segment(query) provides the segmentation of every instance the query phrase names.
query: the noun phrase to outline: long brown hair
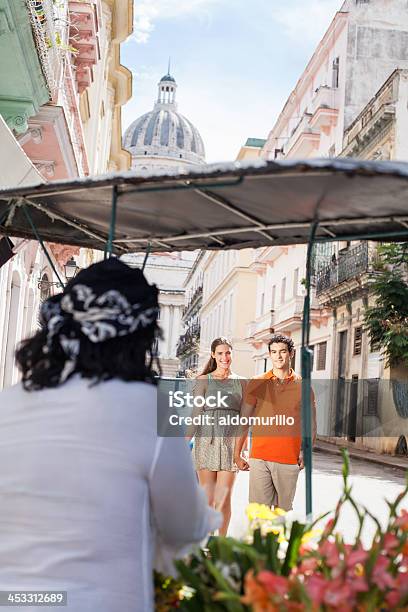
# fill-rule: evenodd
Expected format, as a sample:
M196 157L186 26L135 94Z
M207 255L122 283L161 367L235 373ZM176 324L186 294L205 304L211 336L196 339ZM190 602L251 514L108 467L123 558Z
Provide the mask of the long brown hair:
M220 337L213 340L211 344L211 353L214 353L218 345L228 345L232 350L232 344L226 337ZM211 354L210 358L206 364L201 374L202 375L206 375L216 370L217 366L215 358Z

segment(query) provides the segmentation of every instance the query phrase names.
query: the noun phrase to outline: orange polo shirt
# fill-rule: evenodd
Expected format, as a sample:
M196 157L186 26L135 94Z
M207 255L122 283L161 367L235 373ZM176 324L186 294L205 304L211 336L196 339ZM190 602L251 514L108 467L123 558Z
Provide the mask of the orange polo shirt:
M245 402L255 408L253 415L262 419L262 424L268 420L264 417L276 417L273 425L257 424L252 426L252 439L250 457L285 464L297 464L301 448L301 378L291 369L289 375L284 380L278 379L271 370L253 379L248 383L245 395ZM284 424L293 420L293 425ZM312 391L312 401L314 405L314 396Z

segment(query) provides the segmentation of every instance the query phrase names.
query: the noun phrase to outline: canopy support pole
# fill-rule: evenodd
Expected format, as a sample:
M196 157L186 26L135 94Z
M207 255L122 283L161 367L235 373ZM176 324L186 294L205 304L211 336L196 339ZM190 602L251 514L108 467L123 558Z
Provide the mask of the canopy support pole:
M302 399L301 403L302 423L302 446L305 466L306 486L306 516L311 519L312 517L312 415L311 398L311 367L312 353L309 347L310 331L310 313L311 291L312 259L315 237L318 226L318 221L315 221L312 225L310 233L307 251L306 268L306 294L304 300L304 308L302 324L302 338L301 361L302 383Z
M113 247L113 243L115 235L116 223L117 211L118 189L117 185L114 185L112 189L112 197L111 218L108 239L104 255L104 259L110 258L112 255Z
M146 249L144 260L142 266L141 271L144 272L145 268L149 255L151 251L151 243L149 242Z
M27 220L33 231L49 263L51 268L56 276L59 282L62 290L65 285L62 281L56 268L50 256L40 235L39 234L37 229L33 221L30 213L26 205L23 205L22 207L24 215L25 215Z

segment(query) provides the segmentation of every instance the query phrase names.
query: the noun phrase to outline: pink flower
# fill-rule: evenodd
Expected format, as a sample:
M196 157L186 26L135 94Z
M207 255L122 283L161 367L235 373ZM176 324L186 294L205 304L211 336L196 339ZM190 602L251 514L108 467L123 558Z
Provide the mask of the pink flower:
M270 593L277 594L282 597L286 595L288 591L288 579L284 577L277 575L272 572L265 570L258 573L257 578L258 582Z
M325 540L321 546L319 547L319 551L321 555L325 558L326 564L330 567L334 567L338 565L340 561L339 552L337 548L335 543Z
M326 605L332 606L338 609L346 610L352 609L351 602L354 601L352 589L348 583L343 582L339 579L338 579L331 582L326 589L323 601Z
M361 576L352 576L347 579L347 581L352 590L354 594L356 594L360 592L367 592L369 589L367 582L365 578Z
M393 534L389 533L386 533L384 537L383 544L383 549L388 553L393 552L393 549L397 548L399 546L400 542L398 538Z
M405 596L408 592L408 574L406 573L399 573L397 580L398 587L401 596Z
M352 568L356 565L365 563L368 557L368 552L362 549L357 549L349 553L346 557L346 564L348 568Z
M299 572L304 573L313 572L318 566L318 560L314 557L309 557L301 561L299 568Z
M318 606L322 604L324 597L325 592L328 582L322 575L314 574L307 578L306 583L306 588L309 595L313 603Z
M383 555L379 555L374 566L372 574L372 582L374 583L381 589L391 588L391 589L395 588L396 581L387 571L390 563L389 559Z
M396 590L392 590L387 594L385 599L386 599L387 604L392 608L396 607L398 604L400 600L400 595L398 591Z

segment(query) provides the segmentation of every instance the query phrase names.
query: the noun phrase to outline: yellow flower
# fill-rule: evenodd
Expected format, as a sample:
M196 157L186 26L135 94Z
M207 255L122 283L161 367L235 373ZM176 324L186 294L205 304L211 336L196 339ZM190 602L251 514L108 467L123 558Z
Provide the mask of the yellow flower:
M363 576L364 574L364 567L361 563L357 563L354 569L356 577L357 576Z
M302 538L301 543L302 544L304 544L315 538L319 536L323 533L323 529L312 529L305 533Z
M287 513L279 508L272 510L267 506L260 504L254 503L250 503L246 509L246 513L249 520L252 521L257 519L264 520L275 520L279 517L283 516Z

